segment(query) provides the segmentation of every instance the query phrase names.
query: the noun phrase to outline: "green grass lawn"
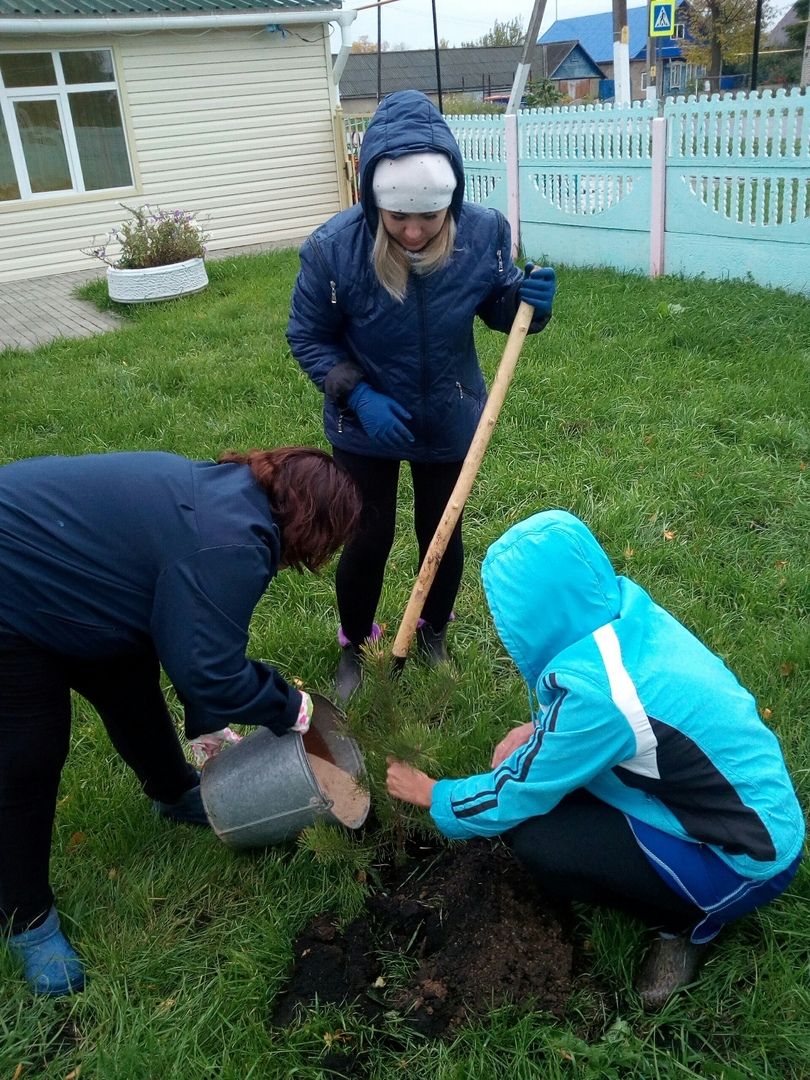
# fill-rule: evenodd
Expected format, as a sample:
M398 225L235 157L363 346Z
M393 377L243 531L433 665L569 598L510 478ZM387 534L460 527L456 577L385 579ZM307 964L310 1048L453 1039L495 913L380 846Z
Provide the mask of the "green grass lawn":
M52 879L68 933L88 964L89 988L73 1001L32 1000L5 953L0 954L0 1079L117 1080L318 1078L335 1032L364 1060L364 1077L453 1078L804 1078L810 1067L810 869L805 865L786 896L727 931L695 988L674 998L659 1016L643 1015L630 988L639 953L639 929L617 915L581 910L577 921L598 990L585 981L564 1021L504 1008L439 1044L412 1035L395 1016L376 1029L344 1009L320 1007L287 1030L272 1030L267 1020L290 965L292 940L312 916L329 907L346 919L360 911L364 892L356 869L373 854L376 836L352 837L332 851L315 840L261 852L232 853L213 836L158 820L111 748L91 709L77 700L71 755L64 774L53 844ZM810 302L746 284L661 279L562 269L554 320L546 332L528 341L466 513L467 565L451 639L458 677L439 730L427 723L435 682L410 663L395 693L406 741L422 743L426 760L446 776L483 768L492 745L509 724L526 719L525 689L500 646L486 612L478 572L486 547L510 525L540 509L564 506L594 529L620 572L634 577L722 657L750 689L779 735L804 806L810 806L810 644L808 546ZM132 310L125 329L102 337L0 354L0 458L160 448L206 459L229 447L323 444L319 397L290 356L283 334L298 256L285 252L210 263L211 289L186 300ZM283 574L273 582L255 617L251 652L327 694L336 657L333 567L318 577ZM404 484L400 536L392 555L379 614L393 632L407 600L417 566ZM372 789L383 823L391 820L380 790L384 748L378 742L369 757ZM477 340L489 378L506 338L480 327ZM353 705L351 721L361 732L370 706L368 691ZM89 290L103 304L100 283Z

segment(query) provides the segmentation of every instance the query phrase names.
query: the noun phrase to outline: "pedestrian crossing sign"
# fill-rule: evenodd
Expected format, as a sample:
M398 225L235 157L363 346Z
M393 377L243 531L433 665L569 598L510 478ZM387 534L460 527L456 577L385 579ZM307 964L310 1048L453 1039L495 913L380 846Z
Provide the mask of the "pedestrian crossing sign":
M650 9L649 37L672 37L674 33L676 3L671 0L651 0Z

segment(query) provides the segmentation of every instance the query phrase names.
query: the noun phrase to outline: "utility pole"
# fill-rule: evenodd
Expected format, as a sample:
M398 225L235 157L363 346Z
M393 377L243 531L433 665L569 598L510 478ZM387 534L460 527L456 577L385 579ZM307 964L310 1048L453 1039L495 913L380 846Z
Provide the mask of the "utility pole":
M517 67L509 100L506 111L507 114L516 113L519 109L530 71L532 61L535 51L540 28L545 10L546 0L534 0L534 6L525 37L521 59Z
M763 0L756 0L755 19L753 39L750 84L749 90L754 91L758 88L758 63L763 5Z
M380 102L382 98L382 75L381 66L382 44L381 21L381 6L377 6L377 101Z
M521 59L517 66L504 121L504 137L506 164L507 216L511 230L513 259L517 255L520 245L519 154L518 127L518 113L528 78L546 5L546 0L535 0L524 42Z
M657 44L656 38L649 34L647 45L647 77L646 100L653 101L657 100L658 95L657 86L657 68L656 64Z
M439 42L437 26L436 5L436 0L431 0L432 4L432 12L434 43L434 48L436 72L438 105L440 113L443 113L442 87L441 80L441 71L439 49Z
M629 62L629 30L627 16L627 0L613 0L613 48L614 102L619 105L628 105L631 101L631 86Z
M803 58L800 79L800 86L803 88L810 86L810 17L808 17L805 35Z

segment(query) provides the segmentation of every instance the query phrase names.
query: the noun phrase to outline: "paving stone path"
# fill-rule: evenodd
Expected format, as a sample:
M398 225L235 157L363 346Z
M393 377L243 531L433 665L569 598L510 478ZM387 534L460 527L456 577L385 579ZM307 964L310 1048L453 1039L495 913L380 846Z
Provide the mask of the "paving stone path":
M101 276L103 269L82 271L21 281L0 282L0 350L10 347L27 350L60 337L85 337L118 329L124 322L119 316L100 311L91 303L77 299L73 294L76 287Z
M29 350L60 337L72 338L85 337L119 329L125 322L116 314L99 311L92 303L75 298L74 293L76 287L104 275L105 269L100 267L87 270L21 281L0 282L0 351L7 348ZM303 236L283 244L271 243L228 248L208 253L207 259L225 258L233 255L251 254L283 247L296 247L305 240Z

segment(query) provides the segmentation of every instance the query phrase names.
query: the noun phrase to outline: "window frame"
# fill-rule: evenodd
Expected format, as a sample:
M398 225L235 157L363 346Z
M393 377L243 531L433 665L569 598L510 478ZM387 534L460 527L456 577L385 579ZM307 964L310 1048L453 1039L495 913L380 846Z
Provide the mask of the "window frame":
M5 125L20 194L18 199L0 200L0 208L75 196L99 197L109 193L131 191L136 187L136 174L121 90L119 83L117 57L111 46L89 47L52 48L0 49L0 56L44 53L50 55L53 64L56 81L53 85L6 87L0 72L0 107ZM129 184L107 188L86 189L70 107L69 94L99 92L115 92L118 105L130 177ZM15 102L55 101L72 187L38 192L33 192L16 115ZM104 82L66 83L61 55L75 52L105 52L109 54L112 67L112 79Z

